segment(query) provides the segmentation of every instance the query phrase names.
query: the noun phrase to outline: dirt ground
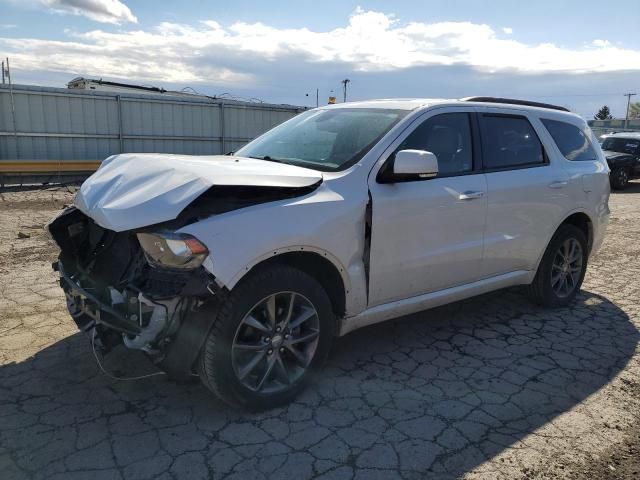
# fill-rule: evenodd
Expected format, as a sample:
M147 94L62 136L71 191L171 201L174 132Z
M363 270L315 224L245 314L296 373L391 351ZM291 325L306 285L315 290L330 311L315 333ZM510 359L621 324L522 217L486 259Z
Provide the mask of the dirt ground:
M416 479L428 478L507 479L640 479L640 251L640 183L633 183L629 190L611 195L611 222L603 249L591 260L581 295L570 309L547 310L532 306L517 287L357 331L339 340L328 366L310 388L290 406L254 415L232 410L212 398L200 385L176 385L160 375L137 382L118 382L100 374L86 338L79 334L65 310L63 296L50 265L57 254L42 227L63 205L71 202L75 188L0 191L0 479L212 478L217 479ZM122 373L151 367L135 355L108 359L107 369Z

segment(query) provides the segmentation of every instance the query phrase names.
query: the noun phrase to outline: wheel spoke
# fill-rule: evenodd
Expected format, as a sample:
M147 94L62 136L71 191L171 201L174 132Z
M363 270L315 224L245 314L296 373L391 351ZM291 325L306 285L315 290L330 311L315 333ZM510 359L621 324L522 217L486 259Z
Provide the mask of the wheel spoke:
M252 358L238 373L238 379L243 380L250 373L251 373L264 357L266 353L264 350L255 354Z
M285 365L280 355L281 354L277 354L276 363L280 375L286 384L290 384L290 379Z
M304 308L294 319L289 322L289 328L294 329L298 327L316 315L316 311L311 308Z
M582 259L582 249L578 242L574 240L574 246L575 246L573 255L570 259L570 263L574 263Z
M276 295L274 294L269 297L266 302L266 306L267 314L273 332L275 330L276 320Z
M295 302L296 294L292 292L290 295L289 302L285 318L283 322L283 327L287 326L291 320L293 313Z
M559 280L561 280L562 276L562 273L558 273L557 275L553 276L552 276L551 280L552 288L555 288Z
M274 354L267 359L267 368L260 381L256 387L256 390L260 391L266 381L270 375L276 362L276 355Z
M576 242L572 239L570 239L566 242L568 242L569 250L567 255L568 261L568 262L572 262L573 260L576 248Z
M300 367L305 368L308 366L308 362L305 354L301 352L291 345L287 345L286 347L287 349L292 355L295 361Z
M290 345L294 345L300 343L305 343L310 341L318 337L319 333L318 331L311 331L309 332L304 334L300 336L295 337L288 341L289 346Z
M242 342L235 342L231 348L238 350L253 351L257 351L264 350L268 347L266 344L259 342L246 343Z
M252 315L249 315L245 318L244 323L264 333L271 333L271 328L261 322Z

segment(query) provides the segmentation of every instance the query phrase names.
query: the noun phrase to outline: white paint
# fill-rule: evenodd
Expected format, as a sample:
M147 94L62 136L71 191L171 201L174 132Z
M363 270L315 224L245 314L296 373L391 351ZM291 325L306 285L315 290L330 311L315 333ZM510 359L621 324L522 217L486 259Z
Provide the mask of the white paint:
M110 157L104 161L98 170L84 182L74 201L76 206L103 227L116 231L123 231L174 219L192 201L213 185L234 185L288 187L302 187L315 184L323 178L320 172L300 167L241 157L172 155L166 154L124 154Z
M84 184L75 203L104 227L123 230L171 219L210 185L237 185L306 186L324 180L318 189L303 197L270 202L212 216L184 227L180 231L194 235L212 252L204 265L215 277L219 285L232 289L257 263L288 252L309 251L328 259L340 273L346 290L346 318L342 320L341 334L372 323L512 285L530 283L551 236L564 219L575 212L587 213L593 224L593 251L601 244L608 219L609 174L605 158L595 142L598 160L590 162L570 162L561 155L539 118L550 118L575 124L593 138L584 120L573 114L534 107L416 99L360 102L355 105L364 108L388 108L403 104L410 113L386 134L357 164L342 172L326 173L264 161L230 157L196 157L153 155L135 155L112 158ZM377 184L376 175L387 158L414 129L430 116L450 112L477 112L487 109L501 113L516 113L527 117L543 142L550 161L548 166L498 172L483 172L390 184ZM363 260L366 207L372 197L372 232L368 289ZM348 105L322 108L343 108Z

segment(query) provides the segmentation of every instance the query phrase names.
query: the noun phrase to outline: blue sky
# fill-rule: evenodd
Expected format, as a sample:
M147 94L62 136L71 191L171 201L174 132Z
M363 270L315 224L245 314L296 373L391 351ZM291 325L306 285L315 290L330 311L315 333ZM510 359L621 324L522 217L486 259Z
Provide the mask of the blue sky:
M256 97L273 103L314 104L316 87L322 99L340 92L340 79L350 77L349 99L404 96L457 97L472 95L514 96L562 104L589 118L601 104L608 104L616 116L624 116L625 92L640 92L640 37L637 33L638 0L601 1L541 0L534 2L497 0L365 1L260 1L238 0L231 2L188 0L167 2L146 0L0 0L0 55L11 57L14 82L59 86L77 75L148 84L178 89L188 86L207 94L231 93L240 97Z

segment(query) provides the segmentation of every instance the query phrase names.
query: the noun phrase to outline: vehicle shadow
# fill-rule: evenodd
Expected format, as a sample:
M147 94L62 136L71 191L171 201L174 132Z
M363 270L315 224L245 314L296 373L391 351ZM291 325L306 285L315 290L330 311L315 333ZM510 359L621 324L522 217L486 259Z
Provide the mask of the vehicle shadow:
M326 473L336 478L352 478L357 470L365 478L424 478L454 478L468 472L604 387L628 363L640 339L640 335L623 310L602 296L583 291L572 307L548 311L531 305L518 289L509 289L362 329L339 340L327 366L305 393L291 405L258 414L231 409L209 395L199 384L179 385L158 376L134 382L115 381L99 373L85 338L77 333L52 345L26 361L0 366L0 467L8 478L52 478L55 472L113 471L126 478L151 477L169 472L176 478L225 478L235 473L241 478L301 478L314 478ZM137 374L151 367L132 354L105 362L110 372Z
M639 179L634 181L630 181L625 189L622 190L618 189L612 190L613 195L614 194L627 194L640 193L640 183Z

